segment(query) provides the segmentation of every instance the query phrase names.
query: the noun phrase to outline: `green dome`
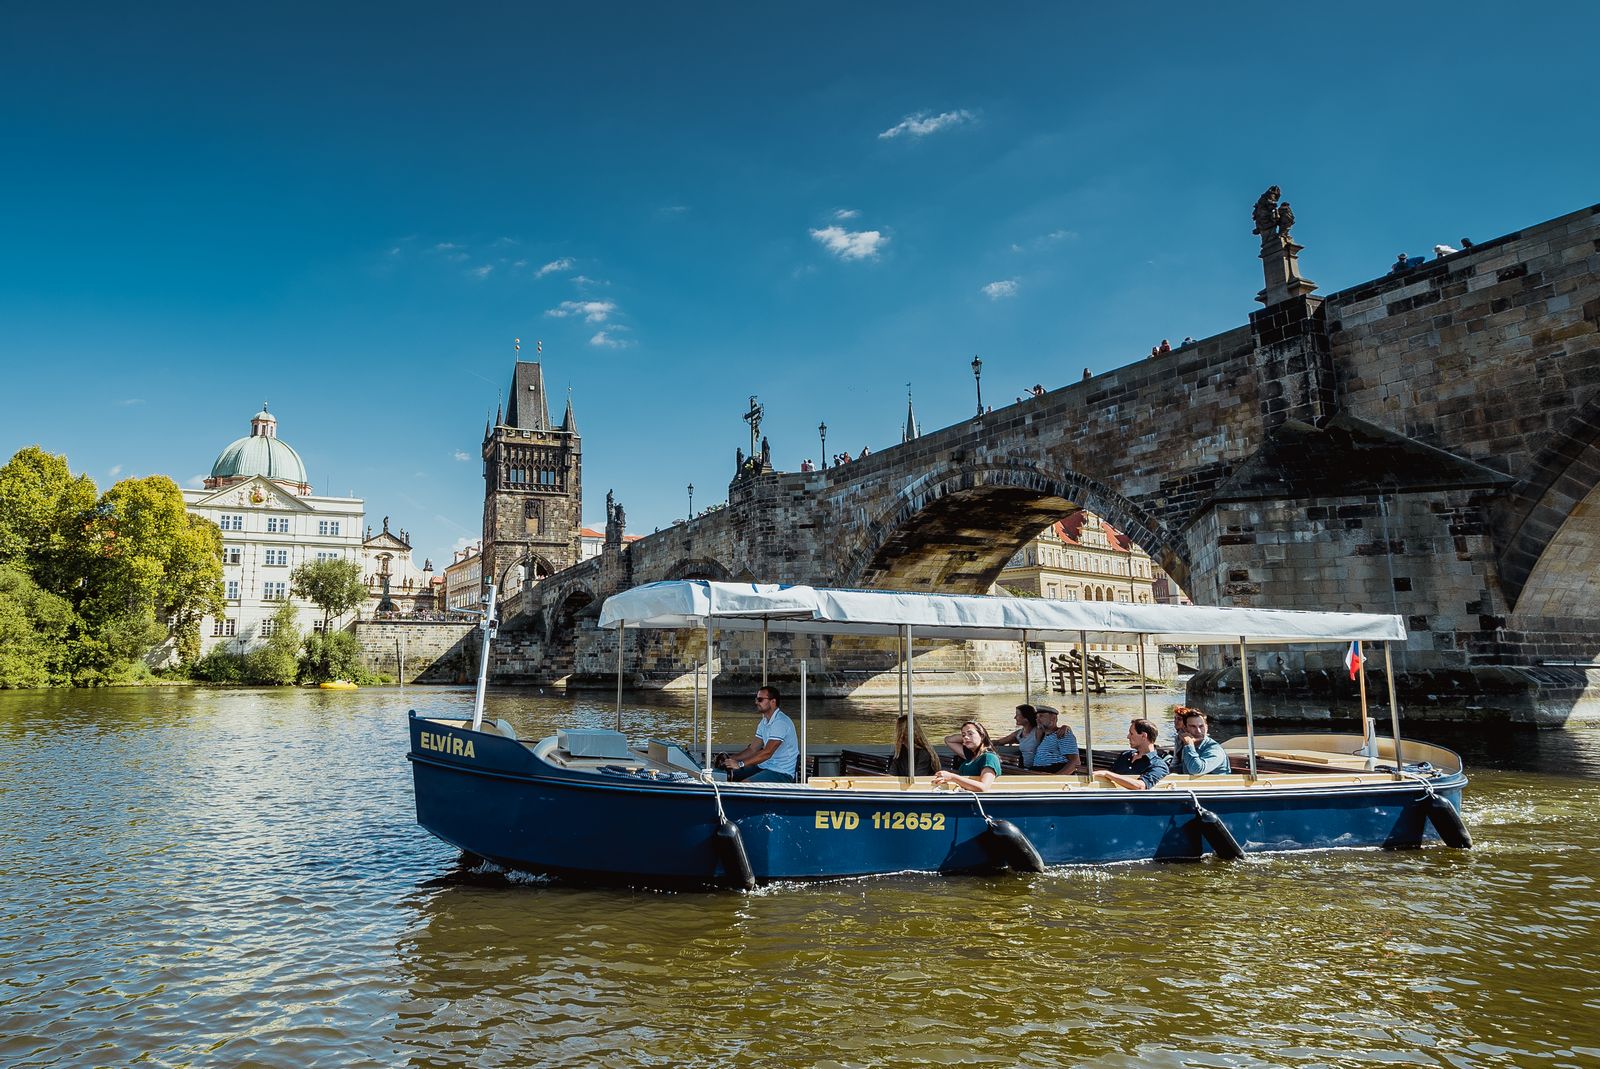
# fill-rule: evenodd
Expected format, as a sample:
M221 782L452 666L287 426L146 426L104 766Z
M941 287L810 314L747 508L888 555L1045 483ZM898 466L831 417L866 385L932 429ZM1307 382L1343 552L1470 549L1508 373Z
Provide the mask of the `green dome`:
M231 443L219 454L211 470L211 480L226 480L262 476L274 481L299 485L308 484L305 466L295 449L276 437L276 419L264 409L251 419L252 433Z

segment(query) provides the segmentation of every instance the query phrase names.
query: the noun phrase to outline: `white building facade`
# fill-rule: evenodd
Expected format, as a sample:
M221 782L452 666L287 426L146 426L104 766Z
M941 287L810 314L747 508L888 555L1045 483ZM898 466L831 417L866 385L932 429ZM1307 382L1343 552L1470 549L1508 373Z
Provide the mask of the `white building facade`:
M314 496L298 453L276 437L276 419L264 409L251 420L251 435L231 443L218 457L203 488L182 491L188 512L214 521L222 531L225 609L222 615L205 619L201 625L202 654L221 644L241 653L260 645L271 634L272 618L285 600L297 607L298 625L303 632L321 627L322 612L309 602L292 598L290 574L299 564L320 559L362 560L364 503L361 499Z

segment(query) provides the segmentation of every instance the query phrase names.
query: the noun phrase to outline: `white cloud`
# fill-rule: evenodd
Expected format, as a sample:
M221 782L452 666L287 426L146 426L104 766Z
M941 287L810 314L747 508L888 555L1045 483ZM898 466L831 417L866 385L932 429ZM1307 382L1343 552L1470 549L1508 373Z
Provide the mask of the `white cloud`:
M1076 231L1065 229L1057 229L1044 236L1043 241L1050 243L1060 242L1059 241L1076 239L1079 235Z
M831 252L847 261L876 258L882 246L890 239L876 230L860 231L850 231L838 226L830 226L823 228L810 230L811 236Z
M976 117L971 111L961 109L933 115L927 112L919 112L906 117L902 121L879 134L879 139L891 139L904 135L915 137L922 137L946 128L975 121Z
M851 209L838 209L833 214L833 218L837 221L847 221L858 217L860 214L859 210Z
M535 272L535 277L542 278L552 273L570 270L574 265L573 259L569 257L563 257L545 264Z
M471 455L464 451L459 449L454 451L453 458L457 461L462 462L466 462L472 459Z
M513 262L512 267L518 269L526 267L529 262L525 259L519 259Z
M478 549L480 538L472 535L463 535L456 540L452 547L452 552L458 552L470 548Z
M992 300L999 300L1016 296L1019 286L1018 280L1014 279L995 281L982 286L982 292Z
M493 265L485 265L471 269L469 273L479 280L485 279L494 269Z
M201 489L207 477L204 475L196 474L188 478L185 484L188 488L195 489Z
M631 347L633 342L625 338L616 337L613 333L621 328L613 328L609 330L602 330L593 335L589 341L590 346L614 349Z
M459 245L451 242L441 242L434 245L434 251L443 252L447 252L463 248Z
M559 307L547 310L545 315L549 317L562 318L581 316L589 323L604 323L615 310L614 301L563 301Z
M520 240L508 236L504 236L497 239L492 243L494 247L502 248L517 246L521 244Z
M144 398L126 398L115 403L119 406L128 406L141 405L145 403Z
M107 474L109 478L114 478L120 474L123 470L123 465L118 464L110 468Z
M571 278L571 282L580 287L600 285L599 286L611 285L607 281L591 278L585 275L580 274Z

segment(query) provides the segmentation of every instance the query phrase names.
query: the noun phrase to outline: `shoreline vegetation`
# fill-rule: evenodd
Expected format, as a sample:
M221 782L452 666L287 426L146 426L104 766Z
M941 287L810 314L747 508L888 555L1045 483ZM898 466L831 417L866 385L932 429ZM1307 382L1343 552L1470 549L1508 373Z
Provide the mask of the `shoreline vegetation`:
M357 561L331 560L305 562L291 572L291 595L322 609L321 626L304 635L298 626L295 604L285 599L273 617L269 637L248 652L219 646L201 657L201 621L225 612L221 532L212 521L188 513L176 482L162 474L121 480L102 494L90 476L73 474L66 458L34 445L18 451L0 470L0 690L196 684L263 686L310 685L337 679L375 685L384 678L364 670L355 634L333 625L367 598Z

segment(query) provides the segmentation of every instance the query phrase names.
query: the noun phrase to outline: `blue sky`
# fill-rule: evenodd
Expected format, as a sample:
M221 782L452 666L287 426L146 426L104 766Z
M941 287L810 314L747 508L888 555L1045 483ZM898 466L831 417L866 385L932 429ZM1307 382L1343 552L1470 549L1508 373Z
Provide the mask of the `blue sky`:
M547 381L558 396L570 384L585 445L586 516L597 524L611 487L639 534L683 516L690 481L698 508L724 499L749 394L760 395L778 467L820 455L816 424L827 421L829 453L896 443L909 381L927 429L970 414L976 352L990 404L1134 361L1162 337L1206 336L1245 322L1262 279L1248 212L1260 190L1276 182L1296 208L1304 271L1331 292L1385 272L1396 252L1512 231L1597 201L1593 46L1600 21L1595 5L1131 5L1116 13L1063 4L151 5L8 5L0 15L0 452L39 442L102 483L133 474L201 475L266 398L319 492L357 494L437 561L480 526L482 425L511 378L512 338L543 342Z

